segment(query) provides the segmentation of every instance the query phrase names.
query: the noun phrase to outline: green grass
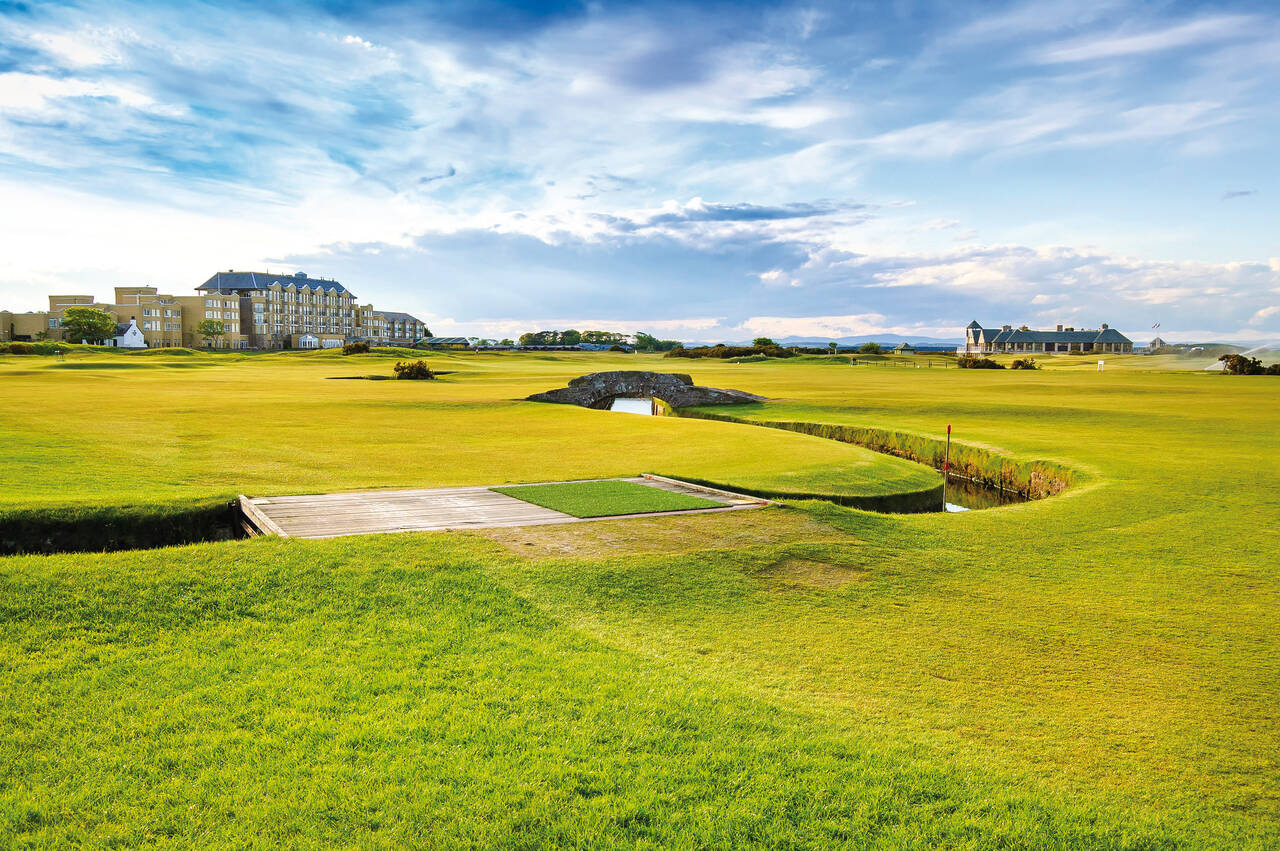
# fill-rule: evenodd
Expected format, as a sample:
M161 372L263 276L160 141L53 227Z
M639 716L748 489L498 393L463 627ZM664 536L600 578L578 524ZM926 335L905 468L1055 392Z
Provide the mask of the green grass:
M740 476L782 484L798 478L822 479L843 494L876 495L935 486L940 477L919 465L814 438L666 417L627 418L610 412L521 401L531 393L564 385L570 377L597 369L635 367L662 361L617 354L552 356L428 354L432 367L454 372L434 382L325 380L332 376L390 373L400 353L343 356L326 351L261 354L187 354L179 358L78 350L65 358L0 355L0 389L17 404L0 405L0 467L10 488L0 492L0 508L48 506L55 509L82 501L98 505L146 500L167 502L375 488L442 487L633 476L644 471L721 481Z
M635 482L619 481L585 481L498 488L492 490L523 501L581 518L637 514L723 507L721 503L680 493L674 493Z
M960 515L878 515L812 501L794 507L501 530L489 537L413 534L312 541L251 540L154 551L0 558L0 843L8 845L359 845L1197 848L1277 848L1280 838L1280 655L1274 623L1280 600L1275 518L1280 516L1280 401L1275 378L1214 376L1179 358L1107 357L1107 373L1065 356L1034 372L839 366L817 358L743 365L680 361L699 384L746 389L771 401L728 412L739 418L833 424L942 439L1016 460L1060 463L1079 477L1056 497ZM773 429L520 403L518 398L596 369L670 368L660 359L617 355L430 357L456 374L434 383L325 381L324 376L388 370L395 356L184 356L190 370L155 369L49 370L50 357L0 357L0 461L7 505L138 504L246 490L273 492L623 476L649 470L738 484L752 476L886 487L858 448ZM125 356L77 352L77 364Z

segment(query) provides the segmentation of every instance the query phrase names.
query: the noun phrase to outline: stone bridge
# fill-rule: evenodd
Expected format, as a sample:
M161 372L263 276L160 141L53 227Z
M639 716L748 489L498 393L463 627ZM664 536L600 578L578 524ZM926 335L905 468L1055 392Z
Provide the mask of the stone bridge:
M571 404L598 409L608 409L614 398L658 398L675 408L704 405L735 404L766 401L763 397L737 390L695 386L690 375L639 371L610 371L584 375L571 380L567 387L527 396L529 401Z

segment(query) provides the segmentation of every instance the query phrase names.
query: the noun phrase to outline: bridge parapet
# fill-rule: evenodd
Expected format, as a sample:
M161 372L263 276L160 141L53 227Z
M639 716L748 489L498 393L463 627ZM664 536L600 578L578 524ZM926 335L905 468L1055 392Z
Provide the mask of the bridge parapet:
M578 405L595 409L607 408L615 398L658 398L675 408L708 405L737 404L766 401L764 397L738 390L695 386L690 375L642 371L609 371L585 375L572 379L566 387L532 395L526 398L531 401Z

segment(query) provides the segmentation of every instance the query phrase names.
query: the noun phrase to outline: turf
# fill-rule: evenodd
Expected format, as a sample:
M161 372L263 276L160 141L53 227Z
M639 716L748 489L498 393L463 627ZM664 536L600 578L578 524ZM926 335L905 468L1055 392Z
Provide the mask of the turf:
M646 471L719 482L746 474L764 482L774 472L782 485L806 478L851 495L881 495L936 486L941 477L920 465L819 439L667 417L627 417L612 412L520 401L529 394L563 385L572 377L598 369L641 368L662 360L617 354L546 356L428 354L432 367L453 372L436 382L326 380L331 376L388 373L401 354L345 356L323 351L257 355L139 355L77 350L62 362L50 357L0 355L0 387L16 404L0 405L0 465L7 487L0 492L0 508L19 507L231 499L241 492L257 496L380 488L448 487L633 476Z
M1238 848L1280 847L1280 650L1273 627L1280 600L1275 518L1280 516L1280 398L1274 378L1215 376L1180 358L1107 358L1107 373L1065 356L1032 373L962 371L923 366L852 368L831 357L736 365L677 362L701 384L761 392L770 402L729 411L740 418L858 425L954 439L1020 459L1050 459L1080 473L1062 496L965 515L876 515L817 502L743 512L711 512L454 535L387 535L314 542L255 540L142 552L0 558L0 843L7 845L297 846L310 845ZM323 375L374 373L394 358L187 356L192 369L171 370L157 354L155 369L49 371L39 358L0 359L3 482L8 503L148 499L230 488L242 477L271 488L364 478L375 484L518 481L619 476L671 463L731 483L737 474L824 476L819 440L743 425L617 415L514 400L593 369L670 369L675 362L643 357L453 357L449 379L404 389L403 382L323 381Z
M587 481L498 488L492 490L517 499L580 518L624 515L723 507L722 503L681 493L675 493L635 482L617 481Z

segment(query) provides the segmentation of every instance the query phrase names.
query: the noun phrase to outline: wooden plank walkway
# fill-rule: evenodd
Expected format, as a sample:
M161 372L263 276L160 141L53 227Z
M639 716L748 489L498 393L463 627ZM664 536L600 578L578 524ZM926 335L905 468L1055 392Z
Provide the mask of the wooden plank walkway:
M571 523L602 520L749 509L769 505L769 501L653 475L622 479L677 493L684 493L720 503L718 508L699 509L591 518L579 518L519 500L483 487L373 491L270 497L239 497L244 515L262 534L304 538L325 538L349 535L419 531L435 531Z

